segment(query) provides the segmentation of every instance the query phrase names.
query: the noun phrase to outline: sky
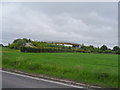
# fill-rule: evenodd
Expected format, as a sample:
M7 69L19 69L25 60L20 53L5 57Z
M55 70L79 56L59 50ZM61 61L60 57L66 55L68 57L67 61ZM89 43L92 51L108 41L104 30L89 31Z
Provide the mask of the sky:
M99 47L103 45L106 45L111 48L116 45L118 44L118 3L112 2L61 2L44 2L46 3L40 2L15 2L7 3L9 2L0 3L2 4L2 13L0 10L0 19L2 19L2 22L0 22L0 26L3 28L1 29L0 27L0 30L2 33L2 43L5 45L9 44L7 43L12 43L12 41L18 38L29 38L33 40L44 41L53 41L68 42L81 44L88 45L93 45L97 47Z

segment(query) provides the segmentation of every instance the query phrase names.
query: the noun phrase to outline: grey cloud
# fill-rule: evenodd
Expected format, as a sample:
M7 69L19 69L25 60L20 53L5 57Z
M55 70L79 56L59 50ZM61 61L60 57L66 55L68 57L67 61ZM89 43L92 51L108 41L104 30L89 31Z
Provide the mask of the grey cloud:
M97 7L97 3L92 4L92 6L88 3L85 3L89 6L86 7L85 4L78 3L69 3L71 4L64 3L60 3L55 5L55 3L6 3L8 4L3 4L3 32L3 43L5 44L10 43L13 39L26 37L27 38L31 38L35 40L50 41L64 41L78 43L83 43L88 45L92 44L96 46L99 46L105 44L109 46L110 47L114 45L117 45L117 37L118 39L117 32L117 24L116 15L110 15L110 16L104 12L108 10L109 14L111 12L106 8L104 9L105 11L100 10L100 7ZM117 6L113 6L116 4L110 4L110 6L108 3L108 7L110 7L111 9L111 5L115 8ZM93 6L96 7L97 8L93 9ZM117 10L113 12L117 13ZM105 5L105 3L102 4ZM111 14L113 14L112 11ZM78 5L83 5L81 6ZM107 7L107 6L103 6L106 7ZM80 7L85 7L83 8Z

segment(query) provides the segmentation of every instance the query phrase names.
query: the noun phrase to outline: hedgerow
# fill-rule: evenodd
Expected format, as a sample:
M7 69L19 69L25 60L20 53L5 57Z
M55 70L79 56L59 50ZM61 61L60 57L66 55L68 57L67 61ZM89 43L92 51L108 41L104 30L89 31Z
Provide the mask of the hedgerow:
M57 48L49 47L21 47L21 50L20 48L21 52L36 52L34 53L43 52L74 52L74 50L66 49Z

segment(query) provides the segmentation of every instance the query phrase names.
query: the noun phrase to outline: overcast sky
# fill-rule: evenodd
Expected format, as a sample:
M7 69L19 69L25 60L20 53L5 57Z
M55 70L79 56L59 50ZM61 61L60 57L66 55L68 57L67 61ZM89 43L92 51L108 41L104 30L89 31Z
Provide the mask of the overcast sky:
M2 12L0 12L0 16L2 16L2 43L6 45L6 44L11 43L14 39L21 38L31 38L32 40L47 41L63 41L76 43L88 45L100 46L104 44L110 47L114 47L113 46L118 44L118 16L118 11L117 13L118 7L118 3L108 2L109 3L102 2L104 3L96 3L92 2L86 3L81 2L77 3L69 2L70 3L60 2L56 3L50 2L44 3L40 2L35 3L31 2L24 2L22 3L2 3Z

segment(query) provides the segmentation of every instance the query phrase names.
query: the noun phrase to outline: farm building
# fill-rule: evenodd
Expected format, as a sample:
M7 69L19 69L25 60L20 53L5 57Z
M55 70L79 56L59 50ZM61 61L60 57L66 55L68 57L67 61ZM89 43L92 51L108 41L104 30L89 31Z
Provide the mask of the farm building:
M60 45L73 47L80 48L82 46L79 44L71 43L59 42L53 42L53 44L55 44Z

